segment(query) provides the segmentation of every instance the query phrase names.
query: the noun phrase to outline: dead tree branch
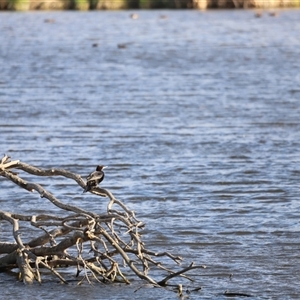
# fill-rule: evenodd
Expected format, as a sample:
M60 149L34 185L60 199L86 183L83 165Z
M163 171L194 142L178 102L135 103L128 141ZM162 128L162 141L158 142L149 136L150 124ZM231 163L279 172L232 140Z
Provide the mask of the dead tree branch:
M35 281L42 282L44 272L52 274L64 283L68 283L68 279L63 276L60 270L67 267L73 269L79 284L85 280L90 283L94 281L107 282L119 282L130 283L129 276L135 276L155 286L166 286L169 280L175 277L190 279L183 274L190 270L203 267L191 265L178 271L173 271L163 263L155 260L158 256L180 265L182 258L167 252L157 253L146 248L141 238L141 232L146 225L135 217L135 213L128 208L123 202L115 198L111 192L101 187L95 187L88 192L98 196L109 198L106 212L101 214L69 204L64 203L47 190L40 184L27 181L15 171L20 171L38 177L46 177L59 176L71 179L84 190L87 184L80 175L58 168L44 169L35 167L17 160L12 160L6 155L0 160L0 175L16 185L30 192L37 191L41 197L53 204L60 213L56 215L44 213L40 214L25 215L11 212L0 211L0 220L7 222L11 225L14 243L10 242L0 241L0 270L18 268L22 279L25 284L31 284ZM166 274L162 280L157 281L148 274L153 269L160 270ZM32 233L32 237L27 241L22 240L22 230ZM124 275L131 271L133 275ZM125 267L121 265L125 262Z

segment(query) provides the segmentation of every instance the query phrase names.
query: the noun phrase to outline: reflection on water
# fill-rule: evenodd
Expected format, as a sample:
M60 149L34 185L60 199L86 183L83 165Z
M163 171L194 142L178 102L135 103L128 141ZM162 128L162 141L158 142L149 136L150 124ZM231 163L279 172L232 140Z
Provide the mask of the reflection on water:
M300 42L298 36L300 11L283 10L276 18L267 17L255 18L252 11L165 11L168 19L160 19L160 11L140 11L138 20L129 19L129 12L57 12L1 13L0 58L1 62L0 99L1 152L35 165L45 167L62 167L86 176L100 162L109 166L103 186L109 189L137 213L138 217L147 223L144 240L156 250L166 249L183 255L187 264L191 261L206 265L207 269L196 274L197 282L204 289L189 298L216 299L226 290L252 293L258 299L274 298L297 299L299 291L299 247L298 190L300 170L300 126L299 122ZM36 195L24 192L1 179L2 192L0 203L3 210L26 212L40 210L57 210ZM62 200L100 211L105 209L105 200L81 193L81 189L68 180L39 178L40 182L53 191ZM167 299L173 294L164 291L144 290L134 294L134 288L128 287L122 293L126 298ZM64 293L68 294L67 298L74 299L73 290L46 284L44 292L58 298ZM6 287L8 295L23 290L22 284L15 284L15 278L0 276L0 283ZM120 287L108 290L102 286L89 290L90 299L99 294L99 288L108 298L115 299L121 292ZM8 238L9 225L0 222L2 239ZM38 287L25 290L29 297L36 294ZM86 294L84 289L76 288L76 298ZM53 23L43 22L48 18L55 19Z

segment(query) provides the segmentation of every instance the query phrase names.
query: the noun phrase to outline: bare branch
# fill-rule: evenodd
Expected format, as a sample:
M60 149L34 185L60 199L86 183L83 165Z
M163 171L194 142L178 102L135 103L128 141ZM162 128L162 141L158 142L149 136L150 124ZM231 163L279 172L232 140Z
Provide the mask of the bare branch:
M203 266L194 266L194 263L191 263L190 266L187 267L175 273L170 274L167 276L162 280L157 283L161 286L165 286L169 280L175 277L180 276L180 275L189 271L193 269L197 269L201 268L205 269L207 267Z
M37 191L42 199L46 199L61 210L59 216L47 214L29 215L0 211L0 219L9 222L12 227L12 234L16 243L0 242L0 254L6 254L0 258L0 269L19 268L23 282L28 285L35 281L42 282L42 268L52 274L65 284L69 281L61 275L59 267L77 267L77 277L82 272L78 284L84 281L91 282L112 282L116 281L130 284L124 273L120 261L137 277L156 287L165 286L170 279L178 276L191 280L192 279L183 274L190 270L204 267L191 265L177 272L166 266L161 262L154 261L156 257L169 258L172 263L180 264L182 258L167 252L158 253L147 248L142 239L140 231L144 228L145 224L136 218L135 212L131 210L121 201L115 198L111 192L101 187L95 187L89 191L96 196L106 197L109 199L106 212L99 214L91 210L64 203L41 185L34 182L29 182L16 173L14 169L36 176L59 176L72 180L84 190L87 184L80 175L60 168L42 169L16 160L12 161L6 154L0 161L0 176L4 177L16 185L30 192ZM152 267L169 273L164 279L158 282L149 275ZM22 229L28 234L32 227L32 236L26 242L21 239ZM80 194L83 198L87 194ZM22 226L25 222L26 226Z

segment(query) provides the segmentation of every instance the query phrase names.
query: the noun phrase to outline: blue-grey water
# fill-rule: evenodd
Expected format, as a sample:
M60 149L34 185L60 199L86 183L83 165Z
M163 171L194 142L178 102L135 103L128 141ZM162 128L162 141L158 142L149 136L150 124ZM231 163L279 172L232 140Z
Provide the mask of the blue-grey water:
M189 295L190 299L225 299L224 290L252 294L254 299L299 299L300 263L299 185L300 169L300 10L281 10L277 17L272 17L265 11L261 18L254 18L254 11L226 11L138 11L139 17L136 21L129 17L131 11L0 13L0 153L43 168L61 167L85 176L100 163L108 166L102 186L108 189L130 208L136 211L136 215L147 224L144 239L149 248L158 251L168 250L185 258L183 267L193 261L208 268L191 272L196 280L195 286L202 286L202 290ZM135 281L129 286L64 286L51 279L40 286L25 287L12 276L0 273L1 299L154 299L177 299L176 294L164 289L143 288L134 292L142 283ZM0 203L1 209L25 214L47 212L55 213L59 210L36 193L30 194L2 178ZM71 181L61 178L33 178L21 175L42 184L62 201L100 212L105 210L107 199L81 193L82 189ZM11 241L11 227L2 220L0 226L0 241ZM185 289L192 285L185 281Z

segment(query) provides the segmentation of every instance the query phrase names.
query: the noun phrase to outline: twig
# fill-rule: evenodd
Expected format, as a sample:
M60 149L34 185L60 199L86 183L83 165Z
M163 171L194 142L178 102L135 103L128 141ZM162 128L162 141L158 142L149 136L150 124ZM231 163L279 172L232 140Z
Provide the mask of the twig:
M191 263L190 266L187 267L175 273L170 274L167 276L162 280L157 283L161 286L165 286L167 282L168 281L173 278L178 276L190 270L194 269L203 268L207 268L204 266L194 266L194 263Z

